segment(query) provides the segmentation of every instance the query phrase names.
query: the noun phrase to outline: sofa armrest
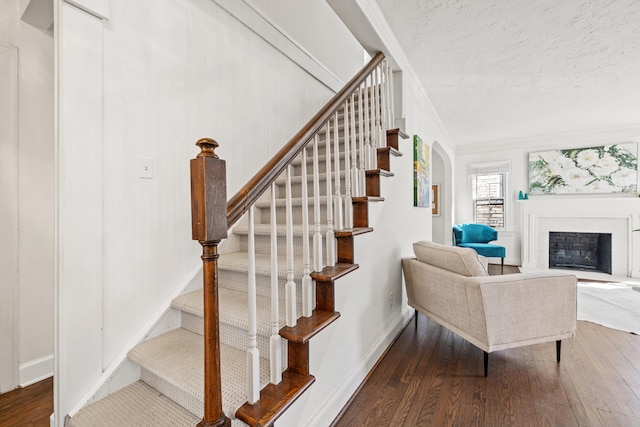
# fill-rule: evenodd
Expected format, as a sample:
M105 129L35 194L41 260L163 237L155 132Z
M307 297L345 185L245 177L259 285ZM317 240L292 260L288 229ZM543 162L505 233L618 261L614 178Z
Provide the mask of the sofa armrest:
M577 279L573 275L553 273L526 273L498 276L478 277L473 279L479 286L486 320L489 351L571 337L575 336L577 311Z

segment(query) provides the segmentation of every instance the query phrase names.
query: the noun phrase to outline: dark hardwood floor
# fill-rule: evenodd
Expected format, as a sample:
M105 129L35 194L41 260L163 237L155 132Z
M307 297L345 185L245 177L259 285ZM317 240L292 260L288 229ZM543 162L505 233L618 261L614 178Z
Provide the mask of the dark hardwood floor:
M640 426L640 337L579 320L576 338L563 341L561 364L556 364L554 342L496 352L490 355L488 379L483 377L483 352L423 315L419 315L417 330L412 320L403 331L334 422L332 427L353 426L544 426ZM51 378L28 387L0 395L0 427L48 426L53 407L53 382Z
M23 388L20 388L10 392L0 395L0 427L44 427L50 425L50 417L53 412L53 377Z
M425 316L419 314L417 330L411 321L333 423L333 427L350 426L585 426L640 426L640 337L579 320L576 338L563 341L561 363L555 363L555 346L554 342L495 352L489 356L489 378L483 377L483 352Z

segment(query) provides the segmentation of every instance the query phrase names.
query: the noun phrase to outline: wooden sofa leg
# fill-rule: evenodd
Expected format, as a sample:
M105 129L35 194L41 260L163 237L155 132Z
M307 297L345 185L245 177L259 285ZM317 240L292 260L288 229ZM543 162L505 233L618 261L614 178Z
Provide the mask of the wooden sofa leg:
M489 355L485 350L484 355L484 377L487 377L488 375L488 361Z
M501 258L501 274L504 275L504 258Z
M559 363L561 359L561 340L557 340L556 343L556 348L557 362Z
M415 329L417 329L418 319L418 312L419 311L415 310L414 319Z

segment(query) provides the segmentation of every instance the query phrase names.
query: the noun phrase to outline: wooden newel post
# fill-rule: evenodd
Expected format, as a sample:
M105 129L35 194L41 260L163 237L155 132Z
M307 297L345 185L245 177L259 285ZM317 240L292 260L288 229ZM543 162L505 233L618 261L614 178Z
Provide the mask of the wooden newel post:
M217 263L218 257L218 245L227 235L226 164L213 151L220 145L212 139L204 138L196 142L202 151L190 161L191 177L192 221L192 238L202 244L204 313L204 416L198 426L207 427L231 426L230 420L224 414L222 404L222 389L220 359L220 348Z

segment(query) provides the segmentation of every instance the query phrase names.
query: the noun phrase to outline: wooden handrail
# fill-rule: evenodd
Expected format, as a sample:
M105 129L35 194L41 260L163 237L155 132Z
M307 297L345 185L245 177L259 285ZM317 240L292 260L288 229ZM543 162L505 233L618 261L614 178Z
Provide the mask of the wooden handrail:
M329 118L345 103L348 98L369 75L384 59L384 54L379 52L315 115L289 141L284 147L280 150L227 202L227 219L228 227L233 226L271 185L275 180L296 157L312 138L322 127Z

